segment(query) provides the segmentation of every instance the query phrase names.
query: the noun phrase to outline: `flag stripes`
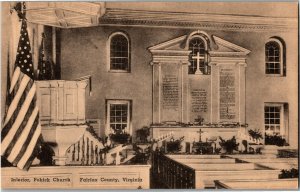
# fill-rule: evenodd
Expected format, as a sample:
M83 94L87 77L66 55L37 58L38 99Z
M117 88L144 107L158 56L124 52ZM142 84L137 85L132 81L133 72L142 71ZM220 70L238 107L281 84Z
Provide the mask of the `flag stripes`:
M17 67L14 72L13 75L11 82L10 93L12 93L12 91L14 88L14 87L16 84L19 78L20 74L20 69L21 68Z
M20 168L27 170L31 164L34 159L37 155L39 149L39 145L35 145L39 142L41 142L41 130L40 125L34 133L33 137L32 137L28 146L24 154L18 163L17 166Z
M7 148L12 139L21 125L26 115L29 111L28 110L32 100L35 94L36 88L35 84L34 83L30 90L15 120L15 121L10 129L7 134L2 141L2 154L3 156L3 152L6 151Z
M17 145L15 144L19 138L19 137L23 135L25 133L21 133L24 131L23 130L27 124L26 122L28 121L31 115L31 112L33 111L28 112L25 116L24 119L21 124L17 130L16 134L13 137L10 143L6 149L4 155L4 156L8 156L10 154L13 147ZM34 105L35 104L31 103L30 107L34 107Z
M32 136L38 127L39 119L38 113L37 116L35 119L28 135L29 135L26 139L20 150L18 154L12 163L15 164L20 161L20 160L24 154L31 140Z
M10 162L14 161L14 160L18 154L20 152L21 148L17 146L23 146L23 145L25 142L26 138L30 137L31 139L32 135L29 135L31 129L34 123L37 118L38 113L38 109L36 106L32 113L27 122L27 123L22 131L22 136L21 134L17 141L16 139L15 141L15 145L11 145L10 148L12 148L8 156L7 160L11 161ZM20 131L20 130L21 129L17 130Z
M8 109L7 115L5 119L4 126L5 126L8 121L11 117L13 113L16 109L20 100L21 96L23 95L24 91L27 86L28 82L29 84L30 78L27 76L25 76L23 77L18 90L17 91Z
M10 118L4 126L2 130L1 138L3 141L3 139L7 134L11 126L12 126L16 119L20 109L21 109L22 105L24 102L26 98L27 94L29 91L33 83L33 81L30 81L29 85L28 83L27 85L27 89L26 87L25 91L20 99L20 100L16 108L16 110L15 110Z
M17 81L16 85L13 86L15 87L13 87L11 92L10 93L11 96L14 97L18 90L23 79L24 75L24 73L20 72L22 73L17 74L19 75L17 80L16 83ZM19 67L15 68L18 69L19 69Z
M1 155L5 157L7 160L21 169L28 170L32 162L37 155L39 151L41 140L41 127L39 121L39 115L38 108L36 105L36 85L33 79L34 74L33 69L32 57L28 34L26 21L22 20L21 34L20 36L15 65L15 69L11 79L11 83L8 92L8 96L10 99L10 103L6 113L2 131L1 132Z

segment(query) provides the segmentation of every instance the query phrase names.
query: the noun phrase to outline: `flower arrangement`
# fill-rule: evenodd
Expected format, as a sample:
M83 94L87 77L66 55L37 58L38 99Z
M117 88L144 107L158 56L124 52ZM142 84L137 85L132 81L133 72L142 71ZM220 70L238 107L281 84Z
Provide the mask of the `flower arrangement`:
M263 136L259 129L253 129L255 130L250 129L249 131L248 129L248 133L252 139L253 139L255 143L259 143L260 139L263 139Z
M185 127L201 126L210 127L230 127L248 127L248 124L241 124L238 122L226 122L212 123L204 122L204 119L200 116L199 115L198 119L194 119L197 121L193 122L189 122L187 123L172 121L173 122L167 121L169 122L155 123L151 124L150 127L153 126L153 127L160 126L168 126Z
M116 143L125 144L123 143L128 143L130 139L131 135L130 137L130 134L123 132L125 133L119 133L111 134L109 135L111 140Z
M196 125L202 125L204 121L204 118L200 115L198 115L194 122L195 122Z
M140 139L138 140L142 143L146 143L148 142L148 138L150 135L150 127L145 126L143 127L142 128L137 130L136 133L136 137Z
M237 151L238 151L239 142L238 144L236 141L236 139L234 135L231 139L227 140L222 139L222 137L219 137L220 141L219 143L221 147L225 150L227 154L232 154L234 150Z
M285 139L277 133L278 134L271 135L265 134L265 144L267 145L271 145L284 146L288 145Z
M170 141L166 143L167 151L167 152L172 153L176 153L180 151L182 147L181 144L181 143L184 139L184 137L179 138L181 139L174 140L173 136Z

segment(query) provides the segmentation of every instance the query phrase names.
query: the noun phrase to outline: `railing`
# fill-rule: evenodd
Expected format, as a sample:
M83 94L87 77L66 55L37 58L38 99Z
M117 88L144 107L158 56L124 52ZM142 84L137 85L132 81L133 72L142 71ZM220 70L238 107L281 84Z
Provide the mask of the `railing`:
M68 158L66 162L71 165L104 165L106 157L105 156L106 154L104 150L104 146L101 140L95 135L93 133L89 127L84 133L83 137L77 142L70 147L67 151L67 154Z
M152 173L155 180L160 182L160 185L164 185L161 187L166 187L170 189L195 189L195 170L183 164L177 162L159 152L153 152L152 167Z

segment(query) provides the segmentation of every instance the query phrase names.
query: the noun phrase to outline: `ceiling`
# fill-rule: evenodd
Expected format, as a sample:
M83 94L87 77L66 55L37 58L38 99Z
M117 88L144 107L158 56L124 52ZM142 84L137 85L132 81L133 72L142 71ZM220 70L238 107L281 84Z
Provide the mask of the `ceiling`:
M30 22L35 23L52 26L64 28L71 28L82 27L97 26L99 22L99 17L103 14L103 10L104 6L103 3L85 2L26 2L27 20Z
M297 8L297 4L284 2L278 3L259 3L209 2L139 2L47 2L26 2L27 18L29 22L62 28L69 28L86 27L102 25L150 26L161 27L176 27L217 29L245 31L258 30L284 30L297 29L298 15Z

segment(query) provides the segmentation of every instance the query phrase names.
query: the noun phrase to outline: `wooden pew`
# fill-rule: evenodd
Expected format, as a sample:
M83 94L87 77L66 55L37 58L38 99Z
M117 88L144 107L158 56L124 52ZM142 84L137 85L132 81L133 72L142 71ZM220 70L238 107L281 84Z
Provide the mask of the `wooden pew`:
M217 163L222 164L226 164L235 163L235 159L228 159L230 158L226 159L204 159L201 158L197 159L174 159L175 161L186 164L188 163L195 164L215 164Z
M153 177L154 177L156 181L158 181L163 188L176 189L195 189L195 170L191 168L186 165L179 163L168 157L164 155L160 152L153 152L152 158L152 169Z
M176 159L174 160L179 159L219 159L222 157L219 155L201 155L185 154L173 154L175 155L171 154L173 155L165 155L168 157L172 159Z
M187 163L186 165L196 170L197 171L228 171L243 170L251 170L255 169L255 164L251 163L242 163L234 164L232 163L224 165L225 164L197 164Z
M260 180L216 180L215 183L217 189L241 189L246 190L261 189L266 190L271 189L276 190L283 189L287 190L288 189L297 189L298 187L298 179L272 179L264 180L258 179Z
M163 184L165 188L174 189L189 188L198 189L211 188L215 188L214 180L241 180L260 179L271 180L277 179L279 174L280 174L280 170L274 170L266 167L260 166L254 163L235 163L235 159L220 158L220 156L214 155L212 159L206 158L202 158L206 155L201 156L197 155L166 155L156 152L158 153L154 153L153 166L154 177ZM216 162L206 163L210 160ZM223 159L225 163L220 163Z
M214 188L215 186L214 180L225 180L223 179L230 180L245 180L266 179L264 180L273 179L278 179L278 175L280 174L280 170L249 170L245 169L247 170L237 170L233 171L225 170L199 171L195 171L196 185L196 189L210 188Z

